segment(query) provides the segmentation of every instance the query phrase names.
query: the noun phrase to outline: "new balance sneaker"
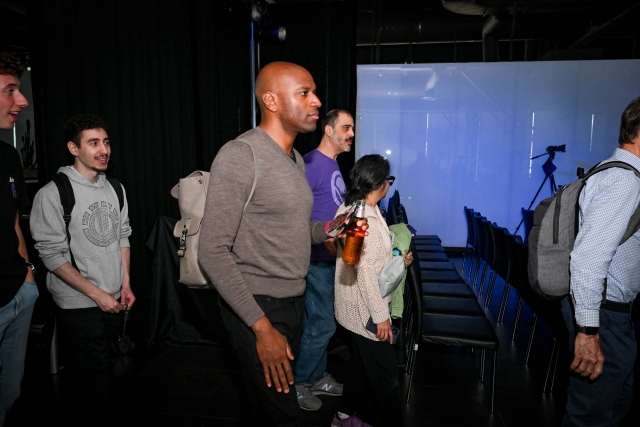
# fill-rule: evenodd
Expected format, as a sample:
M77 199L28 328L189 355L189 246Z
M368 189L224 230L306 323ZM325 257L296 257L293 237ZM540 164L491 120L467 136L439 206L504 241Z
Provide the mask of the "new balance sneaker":
M371 425L364 422L354 413L353 415L343 420L336 414L335 414L332 422L331 427L372 427Z
M322 405L322 401L312 393L308 384L295 384L298 402L301 409L309 411L315 411L319 409Z
M325 372L324 377L311 387L311 392L315 395L341 396L343 392L343 384L338 383L329 373Z

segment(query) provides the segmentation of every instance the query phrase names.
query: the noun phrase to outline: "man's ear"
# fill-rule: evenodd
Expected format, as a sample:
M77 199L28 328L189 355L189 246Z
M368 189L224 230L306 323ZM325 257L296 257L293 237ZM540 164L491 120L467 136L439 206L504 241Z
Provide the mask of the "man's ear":
M272 112L276 112L278 109L278 103L277 96L271 92L265 92L262 96L262 100L265 106L268 110Z
M67 143L67 147L70 153L75 157L76 157L80 154L78 152L78 148L76 145L73 141L68 141Z
M324 133L329 137L333 137L332 136L334 129L330 126L332 125L327 124L324 129Z

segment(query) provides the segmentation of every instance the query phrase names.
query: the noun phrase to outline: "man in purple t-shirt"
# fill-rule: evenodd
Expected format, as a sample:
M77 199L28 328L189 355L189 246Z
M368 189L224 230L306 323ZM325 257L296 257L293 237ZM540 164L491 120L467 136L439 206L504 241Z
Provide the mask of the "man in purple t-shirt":
M321 244L312 246L310 267L306 278L305 301L306 312L295 371L295 379L298 402L303 410L317 410L323 405L317 395L341 396L343 387L326 372L327 358L327 346L336 329L334 314L334 286L336 251L335 239L330 239ZM343 195L346 189L336 158L341 153L350 151L354 137L354 123L352 115L348 111L336 109L327 113L322 122L323 137L318 147L304 156L306 167L306 176L314 196L314 202L311 221L328 221L333 219L338 208L343 202Z

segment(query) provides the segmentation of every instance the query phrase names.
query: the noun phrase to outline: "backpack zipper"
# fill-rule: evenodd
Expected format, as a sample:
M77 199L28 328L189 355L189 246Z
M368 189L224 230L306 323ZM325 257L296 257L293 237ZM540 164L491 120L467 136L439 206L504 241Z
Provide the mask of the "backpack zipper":
M559 226L560 213L561 205L561 199L563 188L557 192L556 197L556 203L554 209L553 232L553 244L558 244Z

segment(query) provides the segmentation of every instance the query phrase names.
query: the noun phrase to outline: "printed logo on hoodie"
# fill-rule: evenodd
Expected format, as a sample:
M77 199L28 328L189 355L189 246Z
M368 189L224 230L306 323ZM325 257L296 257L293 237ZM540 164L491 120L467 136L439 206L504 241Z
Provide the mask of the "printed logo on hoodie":
M117 239L118 225L119 218L117 209L114 208L111 203L104 201L92 203L82 217L82 225L86 227L83 231L87 239L95 245L102 247L106 247L112 244Z

